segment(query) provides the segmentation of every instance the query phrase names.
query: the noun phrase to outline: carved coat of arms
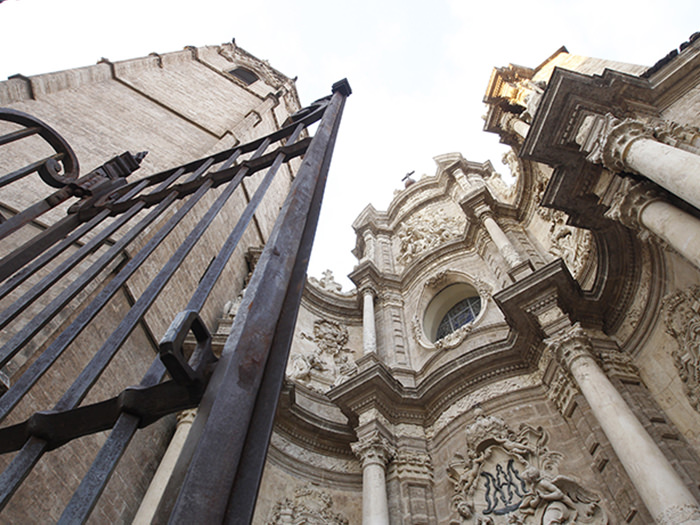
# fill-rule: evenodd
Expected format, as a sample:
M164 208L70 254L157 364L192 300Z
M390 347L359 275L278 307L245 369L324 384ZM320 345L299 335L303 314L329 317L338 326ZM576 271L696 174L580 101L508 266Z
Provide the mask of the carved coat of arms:
M557 467L562 455L547 448L548 435L544 429L523 424L517 433L509 429L501 418L483 415L479 410L476 421L467 428L467 445L466 454L455 454L447 470L454 487L453 506L457 516L452 525L480 524L484 525L515 524L527 525L580 524L607 525L609 519L600 504L600 497L595 493L583 487L574 478L557 474Z

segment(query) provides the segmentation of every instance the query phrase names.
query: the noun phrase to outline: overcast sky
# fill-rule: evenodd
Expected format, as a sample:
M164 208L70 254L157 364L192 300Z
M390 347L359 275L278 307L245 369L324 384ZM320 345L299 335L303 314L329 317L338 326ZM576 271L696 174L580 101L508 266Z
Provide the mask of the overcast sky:
M346 289L351 285L345 278L356 261L350 253L356 240L350 224L370 201L379 210L386 209L403 176L414 169L417 175L435 173L434 156L459 151L469 160L480 162L490 159L498 171L507 172L500 160L503 150L495 136L482 132L484 107L481 101L492 67L513 63L534 67L563 45L576 54L650 66L700 28L700 3L696 0L676 0L663 6L661 1L511 1L474 2L453 0L405 0L340 2L303 0L264 0L232 1L210 0L122 0L115 2L76 0L5 0L0 6L0 80L16 73L30 75L93 64L103 57L113 61L178 50L188 45L220 44L235 38L237 44L291 77L298 76L298 88L303 104L330 93L332 83L347 76L354 92L348 100L335 153L309 274L316 276L329 267Z

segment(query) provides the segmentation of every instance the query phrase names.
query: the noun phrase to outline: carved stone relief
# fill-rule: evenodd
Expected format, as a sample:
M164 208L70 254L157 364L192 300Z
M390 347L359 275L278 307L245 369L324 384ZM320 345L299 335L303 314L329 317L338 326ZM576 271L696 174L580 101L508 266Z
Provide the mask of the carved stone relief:
M317 391L326 391L332 386L339 384L358 372L351 350L345 347L349 338L347 328L334 321L320 319L315 322L312 335L302 332L301 337L314 343L316 347L309 353L293 353L289 361L287 372L289 378Z
M607 514L599 504L600 496L582 486L574 478L557 474L557 467L563 455L548 449L547 444L549 437L544 429L521 424L518 432L511 431L502 419L492 416L486 416L478 410L476 421L466 429L466 445L465 454L455 454L447 470L454 487L453 505L457 518L452 524L538 524L542 525L584 523L604 525L608 523Z
M399 228L397 233L399 241L397 261L401 264L407 265L419 255L457 238L463 233L466 225L466 218L461 214L451 214L442 207L425 209L408 218Z
M313 277L309 277L308 280L311 284L327 292L337 295L346 297L355 294L354 290L343 292L341 284L335 281L333 273L331 270L327 269L322 273L322 277L320 279Z
M296 489L293 498L286 498L278 502L272 510L272 515L267 521L267 525L288 525L297 524L320 525L348 525L348 520L341 514L333 511L333 500L331 495L319 489L312 483Z
M587 230L574 227L567 224L567 214L559 210L549 210L551 219L549 234L550 245L549 249L549 253L564 260L572 275L576 277L585 266L593 250L593 240L591 232Z
M664 319L667 332L675 338L678 345L677 349L673 350L672 355L686 394L691 404L696 410L700 411L700 286L696 285L686 290L674 292L665 297L663 301Z

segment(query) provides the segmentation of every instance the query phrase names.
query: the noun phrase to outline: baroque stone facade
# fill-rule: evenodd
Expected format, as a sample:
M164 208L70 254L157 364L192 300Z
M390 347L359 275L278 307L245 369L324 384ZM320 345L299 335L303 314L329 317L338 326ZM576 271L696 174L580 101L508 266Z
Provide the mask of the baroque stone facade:
M576 56L561 48L538 67L507 66L494 69L486 91L486 128L510 148L502 159L515 181L508 186L490 162L474 163L453 152L436 157L436 172L398 190L386 211L366 207L355 221L357 265L350 276L356 288L344 293L330 272L306 282L253 523L442 524L700 524L700 391L699 321L700 287L700 39L693 37L675 57L651 69ZM214 343L222 345L235 318L251 263L241 258L240 269L206 322L220 324ZM268 85L287 82L283 76L230 44L199 52L198 56L255 69ZM148 67L168 67L169 59L163 56ZM178 455L176 437L169 447ZM283 104L294 106L291 94Z

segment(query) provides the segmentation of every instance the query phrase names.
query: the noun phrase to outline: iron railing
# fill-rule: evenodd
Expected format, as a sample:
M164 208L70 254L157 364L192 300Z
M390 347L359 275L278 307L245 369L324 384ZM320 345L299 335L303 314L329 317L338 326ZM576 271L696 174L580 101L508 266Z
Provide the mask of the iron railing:
M252 515L282 382L332 151L349 86L345 80L333 85L333 94L296 113L282 129L258 140L130 183L126 177L137 169L145 154L123 154L80 178L76 156L60 135L40 121L16 111L0 109L0 118L22 127L0 138L2 146L37 134L52 147L55 153L0 178L0 187L17 182L34 172L57 191L0 222L0 242L34 225L40 217L63 203L68 213L6 253L0 262L0 298L13 297L12 304L0 314L0 329L21 322L0 349L0 368L7 366L54 319L110 267L115 271L79 310L72 311L65 329L51 339L0 398L0 422L31 392L33 387L143 265L153 265L154 253L186 216L195 224L167 261L158 259L159 270L108 337L103 341L52 409L35 413L25 421L0 429L0 453L18 451L0 478L0 510L5 506L42 455L78 437L112 428L111 433L64 511L59 523L85 523L136 430L169 413L200 406L169 487L174 507L160 510L173 523L247 523ZM252 196L199 281L184 310L177 314L159 344L159 354L139 384L101 402L80 405L143 318L245 178L257 172L265 172ZM302 155L302 161L248 286L220 359L213 355L209 330L200 314L282 164ZM313 138L301 138L310 125L321 120ZM196 342L190 356L183 348L187 336ZM203 199L217 187L216 198Z

